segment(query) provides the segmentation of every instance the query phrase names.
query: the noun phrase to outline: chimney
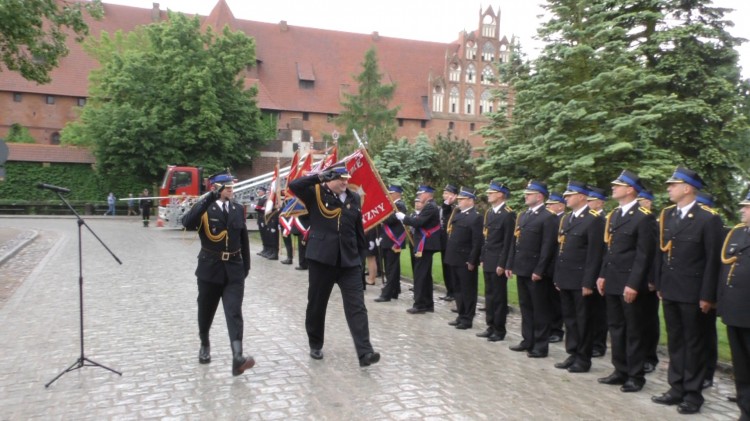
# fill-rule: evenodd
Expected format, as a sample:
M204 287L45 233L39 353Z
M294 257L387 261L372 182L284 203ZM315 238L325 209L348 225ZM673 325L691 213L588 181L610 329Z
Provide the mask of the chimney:
M159 3L154 2L152 5L151 18L152 22L158 22L161 20L161 16L160 7Z
M287 32L289 28L286 20L283 20L279 22L280 32Z
M373 31L372 36L372 40L376 42L380 40L380 37L378 31Z

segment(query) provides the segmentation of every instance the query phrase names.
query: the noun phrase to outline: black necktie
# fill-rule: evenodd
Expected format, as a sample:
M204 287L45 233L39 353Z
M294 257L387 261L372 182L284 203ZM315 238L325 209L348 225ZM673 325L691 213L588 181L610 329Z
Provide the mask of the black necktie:
M228 217L228 205L225 201L222 205L222 210L225 217L225 218Z

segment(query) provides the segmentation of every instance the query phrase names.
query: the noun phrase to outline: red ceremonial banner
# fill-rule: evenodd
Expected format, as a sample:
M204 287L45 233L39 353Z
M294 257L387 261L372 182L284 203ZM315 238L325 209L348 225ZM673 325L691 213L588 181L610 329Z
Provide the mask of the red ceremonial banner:
M360 195L362 202L362 213L364 229L366 231L374 227L382 222L395 211L393 204L388 196L387 191L375 167L365 149L359 149L342 160L345 164L351 176L348 188L356 192Z

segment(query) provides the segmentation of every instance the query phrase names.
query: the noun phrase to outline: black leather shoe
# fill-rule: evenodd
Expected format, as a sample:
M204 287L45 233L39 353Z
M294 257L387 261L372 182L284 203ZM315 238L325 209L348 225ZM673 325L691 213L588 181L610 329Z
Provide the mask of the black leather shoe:
M244 371L251 369L255 364L255 359L251 356L247 356L247 357L242 354L242 342L239 340L235 340L230 344L233 352L232 371L232 376L238 376L244 373Z
M528 351L529 348L521 343L519 343L519 344L511 346L508 348L512 351L519 352L523 352Z
M730 402L735 403L737 402L737 399L736 395L730 395L725 398Z
M322 349L311 349L310 352L310 357L316 360L320 360L323 359L323 354Z
M297 270L308 270L308 268L306 267L298 266L293 269Z
M455 297L446 295L447 296L440 297L440 299L449 302L451 302L455 300Z
M477 310L482 312L486 312L486 307L478 307Z
M494 342L503 341L505 337L505 334L501 334L494 332L487 338L489 340L487 341Z
M625 385L627 378L623 376L616 372L613 373L606 377L601 378L597 379L598 383L602 384L613 385Z
M376 363L380 360L380 354L377 352L371 352L373 353L368 353L363 356L359 358L359 363L360 367L369 366Z
M265 255L267 252L267 250L262 250L259 252L255 254L262 257L265 257Z
M530 351L528 352L527 353L527 357L532 358L545 358L549 355L548 354L544 352L534 351Z
M288 259L282 260L279 262L282 264L288 265L293 263L292 259L286 258Z
M592 352L592 357L595 358L599 358L604 356L605 355L605 351L600 349L594 349Z
M376 298L373 300L376 302L390 302L391 300L391 299L387 297L380 296Z
M459 323L458 319L454 320L453 320L449 322L448 321L448 325L453 326L457 326Z
M663 405L675 405L679 404L683 402L682 398L675 397L671 395L668 392L658 396L652 396L651 399L652 402Z
M621 386L620 390L625 393L633 393L642 390L644 383L636 381L629 379Z
M466 330L471 328L471 325L466 324L462 323L458 323L455 327L457 329L462 330Z
M554 364L554 367L560 369L567 369L572 366L575 362L575 357L576 356L570 355L562 362Z
M278 260L278 254L268 254L270 255L266 256L269 260Z
M424 308L426 309L412 307L412 308L407 309L406 312L410 314L424 314L428 312L434 312L434 308Z
M202 364L207 364L211 362L210 349L210 345L201 345L201 346L199 350L199 363Z
M681 414L694 414L699 412L700 410L700 406L693 403L687 402L683 402L679 404L677 408L677 412Z
M590 365L587 366L582 364L576 363L575 363L568 367L567 371L571 373L584 373L589 372L590 368Z
M645 362L643 368L645 374L647 374L651 373L655 371L655 364L654 364L650 362Z
M562 335L555 334L551 334L549 338L549 343L556 343L561 342L563 338Z
M458 310L453 308L452 307L451 312L456 313L458 313Z
M701 386L702 389L706 389L712 387L713 385L713 380L709 379L704 379Z
M483 338L487 338L492 335L494 329L488 328L484 331L476 334L477 337Z

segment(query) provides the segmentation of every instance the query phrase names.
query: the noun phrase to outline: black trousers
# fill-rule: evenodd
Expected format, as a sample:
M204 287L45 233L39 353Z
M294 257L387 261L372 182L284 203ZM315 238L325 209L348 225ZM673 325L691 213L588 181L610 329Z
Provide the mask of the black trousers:
M550 334L553 335L563 336L564 332L563 329L564 323L561 305L561 299L559 291L554 286L554 280L552 280L552 286L548 289L550 296L551 323L550 324Z
M478 267L470 272L465 264L460 266L450 266L453 281L458 285L455 292L455 296L458 313L457 321L461 324L466 326L471 327L476 313L478 282Z
M643 365L645 361L645 348L643 339L644 311L644 303L640 294L632 304L625 303L623 295L613 295L606 295L608 323L611 342L612 363L616 371L622 376L641 383L645 382Z
M659 361L657 352L660 336L660 325L659 310L660 300L656 291L649 291L638 298L644 300L644 333L645 361L656 365Z
M303 240L303 235L294 235L297 239L298 251L298 265L303 268L307 268L306 257L305 258L306 250L306 245Z
M385 271L387 283L383 288L381 292L381 297L392 298L397 298L401 292L400 279L401 279L400 260L400 253L396 253L391 249L380 248L384 257L385 263Z
M266 237L268 249L274 254L278 255L279 249L279 234L278 225L268 224L266 227Z
M457 290L458 286L458 282L454 278L451 270L451 266L445 263L445 250L443 249L440 253L441 256L442 270L446 292L446 296L455 297Z
M500 335L506 335L506 323L508 311L508 306L507 277L504 275L500 276L494 271L484 271L485 287L486 318L487 326Z
M265 221L264 216L259 215L257 222L258 230L261 240L263 247L263 251L268 251L268 234L266 229L267 225Z
M607 347L608 324L607 319L607 315L606 298L600 294L595 290L592 296L592 310L594 314L593 337L593 349L599 351L603 354L606 353Z
M283 242L285 247L287 258L292 259L293 259L293 248L291 235L287 236L282 236L283 238Z
M577 364L586 367L590 367L593 349L594 317L594 301L596 292L584 297L581 289L571 290L564 289L559 291L561 300L561 308L566 331L565 336L565 346L568 354L575 356Z
M534 282L530 276L517 276L518 292L522 319L522 344L531 351L544 354L548 353L549 338L550 334L551 313L549 300L550 294L548 290L551 286L549 278Z
M220 284L198 280L198 314L199 336L202 344L209 344L209 332L220 300L222 301L230 342L243 339L243 323L242 306L244 294L244 278L231 280L226 279L224 284Z
M717 313L715 309L711 309L706 315L706 328L705 326L707 353L706 370L705 379L708 380L713 381L714 375L716 370L718 359L718 348L717 319Z
M750 328L745 327L727 326L727 334L731 351L736 390L737 404L741 412L740 421L750 421Z
M415 257L414 262L414 308L421 309L434 309L433 288L432 267L434 251L430 251L424 250L421 257Z
M706 366L707 362L706 323L707 316L700 309L697 303L682 303L663 299L663 308L667 331L669 357L668 381L670 385L669 394L676 397L681 397L686 401L700 406L704 401L702 394L702 383L705 377Z
M360 266L345 268L325 264L308 259L309 275L308 302L305 323L310 349L322 349L324 344L325 322L327 307L334 284L338 284L341 292L346 320L359 358L373 350L369 337L369 327L367 311L364 301L364 293L362 285L362 270Z

